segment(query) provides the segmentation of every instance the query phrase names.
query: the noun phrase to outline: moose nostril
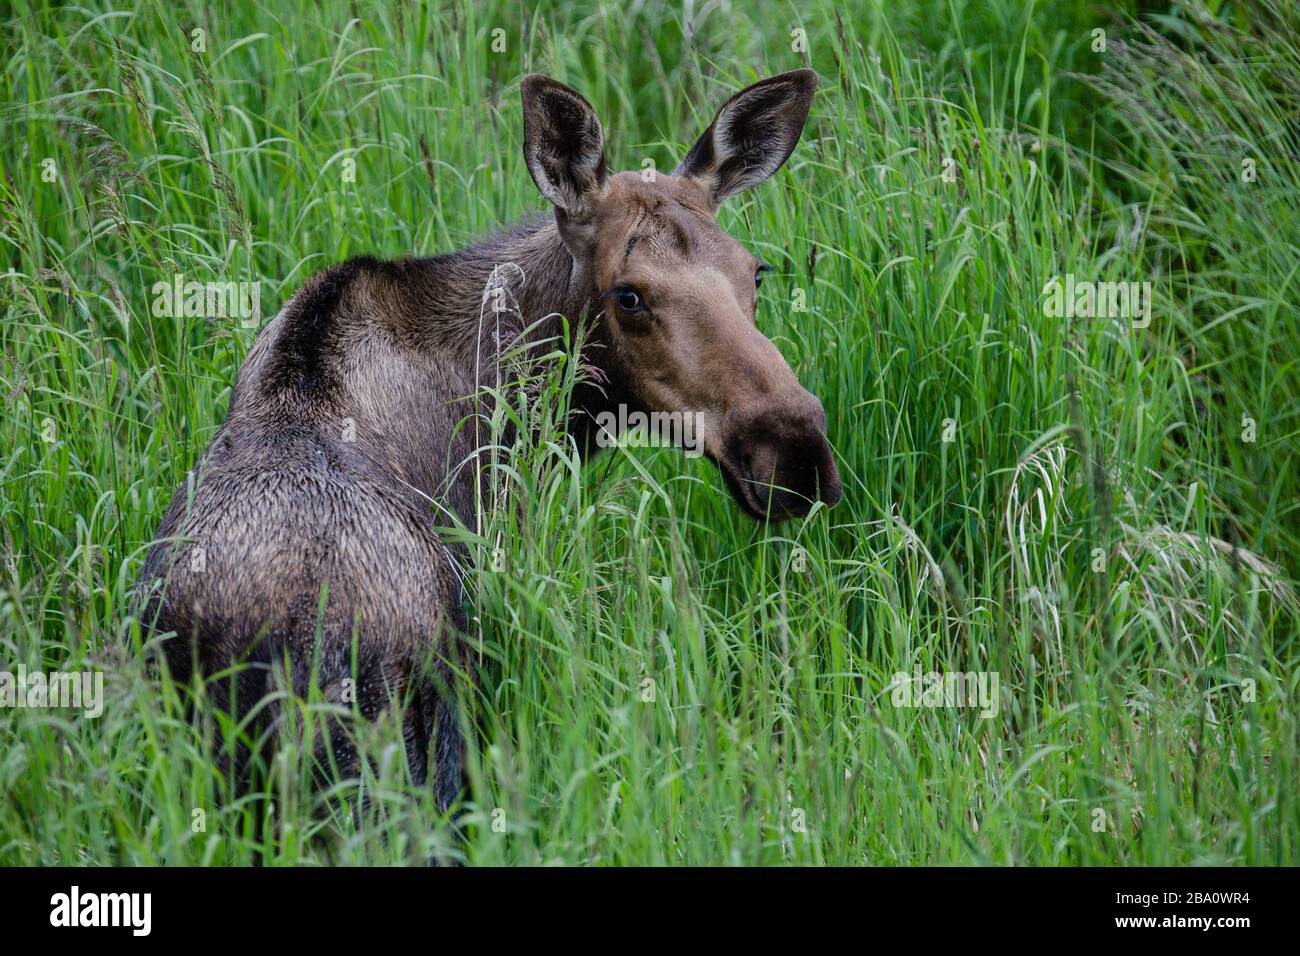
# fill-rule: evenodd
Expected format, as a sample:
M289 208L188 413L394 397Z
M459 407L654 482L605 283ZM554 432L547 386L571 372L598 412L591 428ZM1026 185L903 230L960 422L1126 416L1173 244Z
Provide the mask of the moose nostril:
M735 489L754 514L765 514L776 519L806 515L817 500L833 507L841 498L840 481L826 433L826 417L822 406L815 396L805 391L788 397L780 403L763 403L736 410L724 424L724 456L740 486Z

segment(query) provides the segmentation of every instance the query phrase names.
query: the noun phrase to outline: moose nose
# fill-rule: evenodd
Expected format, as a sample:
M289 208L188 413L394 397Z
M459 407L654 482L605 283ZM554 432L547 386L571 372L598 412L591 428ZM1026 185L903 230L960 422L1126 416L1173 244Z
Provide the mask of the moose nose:
M842 497L840 480L826 436L826 417L819 399L801 388L798 394L787 400L764 402L756 407L732 410L724 423L725 453L743 492L743 503L755 516L781 519L805 515L818 499L833 507Z

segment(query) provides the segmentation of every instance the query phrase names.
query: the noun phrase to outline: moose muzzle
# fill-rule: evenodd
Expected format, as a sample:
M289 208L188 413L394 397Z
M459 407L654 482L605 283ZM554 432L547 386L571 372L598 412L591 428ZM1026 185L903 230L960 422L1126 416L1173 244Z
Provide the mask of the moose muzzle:
M826 415L818 398L800 387L779 401L769 398L755 404L729 410L722 423L722 450L718 462L730 489L740 506L753 517L779 520L806 515L818 499L833 507L841 498L841 483L826 434Z

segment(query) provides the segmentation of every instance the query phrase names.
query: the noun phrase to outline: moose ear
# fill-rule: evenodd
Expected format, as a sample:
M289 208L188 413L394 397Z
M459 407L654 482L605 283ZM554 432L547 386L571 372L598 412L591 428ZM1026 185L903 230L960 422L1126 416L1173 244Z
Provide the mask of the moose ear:
M763 80L735 94L722 106L710 127L701 135L674 174L694 180L709 195L715 210L728 197L757 185L775 173L791 154L801 135L817 83L816 72L806 69L780 74Z
M588 208L589 200L603 188L606 176L603 133L600 122L590 104L575 90L541 74L530 74L523 79L521 86L524 117L524 153L527 166L540 192L568 217L581 218Z

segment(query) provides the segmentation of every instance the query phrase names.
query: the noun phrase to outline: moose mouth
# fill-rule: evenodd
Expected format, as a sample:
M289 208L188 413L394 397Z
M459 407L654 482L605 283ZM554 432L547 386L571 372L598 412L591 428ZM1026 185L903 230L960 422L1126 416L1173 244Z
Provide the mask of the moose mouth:
M839 480L832 464L828 483L824 486L817 480L809 495L783 486L780 480L763 480L754 476L754 458L744 454L737 456L710 456L721 472L726 487L741 510L755 520L781 521L806 515L819 498L829 506L834 506L841 496ZM815 473L820 477L820 469Z
M763 520L769 517L769 511L764 500L759 499L761 487L754 479L752 473L752 462L744 462L738 466L722 458L714 459L723 477L724 484L741 510L753 519ZM772 513L771 517L778 520L790 516Z
M721 438L710 455L721 471L725 484L742 511L756 520L780 521L807 515L819 500L831 508L841 499L841 482L825 432L825 416L820 404L810 393L804 392L805 400L778 406L771 405L740 409L725 416L720 430Z

